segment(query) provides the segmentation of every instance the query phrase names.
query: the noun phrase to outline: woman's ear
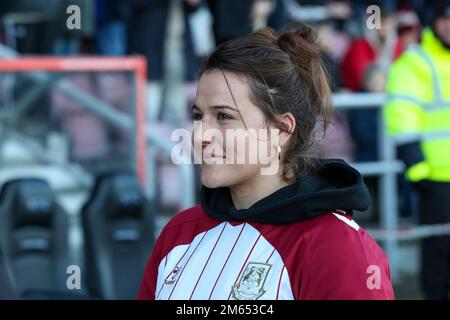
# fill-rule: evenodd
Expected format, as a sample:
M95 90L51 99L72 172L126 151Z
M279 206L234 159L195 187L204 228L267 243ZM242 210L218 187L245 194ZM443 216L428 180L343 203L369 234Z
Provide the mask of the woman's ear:
M294 116L289 112L282 114L276 116L279 122L281 123L283 130L280 130L280 137L279 141L281 146L285 145L285 144L293 133L296 127L296 121Z

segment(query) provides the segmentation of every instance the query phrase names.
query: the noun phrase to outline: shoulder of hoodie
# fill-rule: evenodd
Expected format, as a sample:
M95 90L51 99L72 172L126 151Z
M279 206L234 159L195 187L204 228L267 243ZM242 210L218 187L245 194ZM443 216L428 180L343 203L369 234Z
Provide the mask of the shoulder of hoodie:
M188 225L192 226L193 224L200 225L207 227L209 226L213 227L216 225L221 223L220 221L210 218L204 211L200 204L184 210L174 215L169 221L163 229L168 232L173 229L177 229L182 228Z
M281 225L270 225L255 223L251 224L277 248L280 244L290 243L289 247L297 247L301 244L304 249L311 248L317 249L320 247L329 246L338 248L343 246L348 247L360 247L361 243L369 243L370 246L376 246L375 241L353 220L352 216L341 210L332 210L324 213L310 219Z
M316 217L306 220L285 224L276 225L251 222L246 222L256 229L270 242L275 246L277 242L290 238L289 242L307 240L306 243L309 244L316 242L331 241L337 245L342 245L353 240L362 239L367 242L372 240L359 225L355 222L351 216L340 210L337 210L324 213ZM177 213L164 227L164 232L169 235L173 233L179 234L179 232L188 231L191 237L215 227L223 222L212 218L207 215L200 204Z
M190 243L196 236L213 228L223 222L211 218L204 212L200 204L184 210L174 215L163 228L159 237L161 244L162 245L167 248Z

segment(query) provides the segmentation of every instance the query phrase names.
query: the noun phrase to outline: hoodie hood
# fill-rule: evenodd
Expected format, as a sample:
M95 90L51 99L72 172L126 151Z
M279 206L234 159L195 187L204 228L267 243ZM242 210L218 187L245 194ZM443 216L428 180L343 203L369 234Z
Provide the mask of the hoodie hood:
M253 204L250 208L238 210L234 208L228 186L213 189L203 186L201 193L201 204L204 210L210 217L222 221L245 221L272 224L279 224L290 223L309 219L330 211L342 210L351 215L354 210L364 211L369 208L370 200L369 193L360 173L342 160L319 160L318 170L310 171L298 178L296 182L277 191Z

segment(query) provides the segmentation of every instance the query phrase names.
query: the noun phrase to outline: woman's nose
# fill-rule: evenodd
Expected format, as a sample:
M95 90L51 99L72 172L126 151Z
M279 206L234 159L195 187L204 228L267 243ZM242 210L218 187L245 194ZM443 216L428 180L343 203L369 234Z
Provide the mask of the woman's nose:
M211 143L211 137L208 137L208 135L205 135L205 131L208 129L208 125L207 121L201 121L197 122L194 126L192 138L194 140L192 141L194 146L201 146L203 150L207 145Z

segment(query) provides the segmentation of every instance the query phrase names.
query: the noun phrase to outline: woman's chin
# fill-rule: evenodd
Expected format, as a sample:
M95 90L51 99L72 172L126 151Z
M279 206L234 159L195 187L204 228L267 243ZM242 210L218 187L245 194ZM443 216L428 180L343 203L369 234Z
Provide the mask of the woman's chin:
M201 181L204 186L208 188L216 188L226 186L226 185L223 180L224 179L219 179L218 177L204 176L202 175Z
M232 177L219 167L215 166L211 167L205 168L202 168L201 173L201 181L203 186L210 188L215 188L229 186L230 184L230 178L233 178Z

